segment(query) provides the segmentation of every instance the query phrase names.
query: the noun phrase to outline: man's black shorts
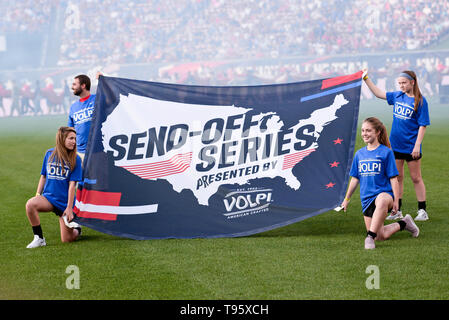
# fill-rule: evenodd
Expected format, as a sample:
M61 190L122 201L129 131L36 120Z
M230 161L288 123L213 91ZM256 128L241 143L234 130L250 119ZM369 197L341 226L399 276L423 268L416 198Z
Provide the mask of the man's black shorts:
M422 153L420 153L419 157L415 159L413 158L411 154L402 153L394 151L394 153L395 159L402 160L408 161L406 162L418 160L422 158Z

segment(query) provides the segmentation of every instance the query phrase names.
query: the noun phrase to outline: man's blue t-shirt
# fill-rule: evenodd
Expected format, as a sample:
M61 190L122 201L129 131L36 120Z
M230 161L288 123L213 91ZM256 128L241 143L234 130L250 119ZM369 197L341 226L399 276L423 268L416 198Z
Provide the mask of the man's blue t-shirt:
M77 152L85 153L87 145L89 134L90 128L94 107L95 99L96 95L92 93L92 95L74 102L71 106L69 113L68 122L68 126L72 127L76 130L77 136Z
M360 194L362 206L363 213L381 192L388 192L392 197L394 197L390 181L391 178L398 176L398 172L393 151L384 145L380 144L375 150L369 150L365 147L357 151L353 160L350 172L350 176L358 179L360 184Z
M414 110L414 97L410 97L400 90L395 92L387 92L386 95L387 101L389 105L393 105L393 119L392 128L390 134L390 141L392 149L397 152L411 154L414 148L420 126L426 126L430 125L429 113L427 101L424 97L422 103L418 108L416 112Z
M72 173L68 165L64 165L64 172L63 174L61 164L58 164L55 156L50 163L49 159L54 149L53 147L47 151L42 164L41 175L47 177L42 195L55 207L62 211L66 210L68 198L69 181L82 181L82 168L81 159L77 154L76 165Z

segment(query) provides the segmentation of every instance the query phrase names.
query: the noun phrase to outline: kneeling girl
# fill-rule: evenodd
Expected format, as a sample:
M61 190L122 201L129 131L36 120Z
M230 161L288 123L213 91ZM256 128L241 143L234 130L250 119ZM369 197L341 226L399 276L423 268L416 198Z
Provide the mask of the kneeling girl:
M365 241L365 249L375 249L375 240L387 240L392 234L405 229L412 233L412 237L417 237L420 231L409 214L406 217L395 223L383 225L389 211L396 212L399 206L399 193L398 172L393 151L390 149L390 145L386 129L382 122L378 118L371 117L364 120L362 124L361 133L362 138L366 146L356 152L350 171L351 180L344 200L341 205L346 211L350 198L357 187L360 183L360 195L367 234Z
M77 155L76 144L76 131L70 127L60 127L56 135L56 146L48 150L45 155L41 171L40 179L38 184L36 196L28 200L26 204L26 213L33 230L34 239L26 248L34 248L47 245L43 236L39 215L40 212L53 212L59 217L60 233L62 242L71 242L76 240L80 236L81 228L76 224L74 228L70 228L68 221L73 220L73 211L76 182L82 180L82 175L81 158Z

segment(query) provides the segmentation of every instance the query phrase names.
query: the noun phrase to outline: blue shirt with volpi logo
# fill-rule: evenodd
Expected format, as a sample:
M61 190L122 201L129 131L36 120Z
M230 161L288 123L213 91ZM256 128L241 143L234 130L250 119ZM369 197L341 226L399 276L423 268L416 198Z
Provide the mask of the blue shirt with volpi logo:
M360 184L360 195L362 206L362 211L365 211L381 192L388 192L393 197L394 197L390 181L390 179L396 176L399 174L396 166L394 154L392 150L384 145L380 144L375 150L369 150L365 147L357 151L353 160L350 172L350 176L358 179Z
M393 105L393 119L392 128L390 134L390 141L392 149L397 152L411 154L415 145L418 133L419 127L430 125L429 111L427 102L424 96L422 103L418 108L416 112L414 110L414 97L410 97L400 90L395 92L387 92L386 95L387 101L389 105Z
M91 122L94 109L95 99L96 94L92 94L86 98L79 100L72 104L69 112L68 125L70 127L74 127L77 133L77 152L85 153L88 140Z
M42 195L55 207L62 211L67 207L69 183L71 181L82 181L82 170L81 159L77 154L76 165L73 171L71 171L69 165L64 165L64 173L61 164L58 164L55 156L50 163L49 159L54 149L53 147L47 151L42 164L41 175L47 177Z

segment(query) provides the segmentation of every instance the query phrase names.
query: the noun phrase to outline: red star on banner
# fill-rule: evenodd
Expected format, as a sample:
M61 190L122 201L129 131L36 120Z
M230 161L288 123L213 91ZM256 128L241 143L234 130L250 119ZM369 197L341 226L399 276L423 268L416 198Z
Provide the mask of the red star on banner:
M329 164L331 168L334 167L338 167L340 163L335 161L333 163L329 163Z
M334 145L338 144L342 144L340 143L344 140L343 139L337 138L338 139L334 140L333 139Z
M330 183L326 185L327 190L329 188L330 188L334 187L336 183L334 183L330 182Z

